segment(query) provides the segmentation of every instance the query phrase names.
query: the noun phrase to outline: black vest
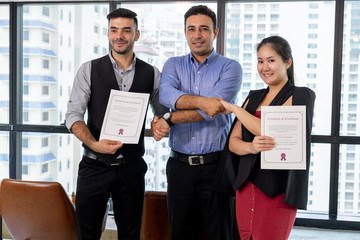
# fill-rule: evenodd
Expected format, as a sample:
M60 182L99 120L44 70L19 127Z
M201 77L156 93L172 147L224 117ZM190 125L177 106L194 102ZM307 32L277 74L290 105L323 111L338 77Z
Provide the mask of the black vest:
M91 61L91 96L88 105L88 119L87 124L90 131L96 140L99 140L102 125L111 89L120 90L117 82L112 64L108 55ZM153 90L154 80L154 69L152 66L137 58L135 66L135 73L132 85L128 92L148 93L151 94ZM91 151L100 158L112 160L116 158L120 153L126 158L142 157L145 151L144 141L145 121L144 122L138 144L126 144L114 154L103 154L95 152L85 145L83 145L86 149Z

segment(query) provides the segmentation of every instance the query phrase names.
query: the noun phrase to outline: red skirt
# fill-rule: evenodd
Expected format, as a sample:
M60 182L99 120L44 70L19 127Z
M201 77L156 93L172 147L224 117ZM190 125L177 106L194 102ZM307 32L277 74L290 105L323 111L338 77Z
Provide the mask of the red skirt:
M267 197L263 192L250 182L247 182L244 188L240 191L236 191L236 215L239 233L242 240L284 240L288 239L296 217L297 208L288 204L284 203L284 193L272 198Z

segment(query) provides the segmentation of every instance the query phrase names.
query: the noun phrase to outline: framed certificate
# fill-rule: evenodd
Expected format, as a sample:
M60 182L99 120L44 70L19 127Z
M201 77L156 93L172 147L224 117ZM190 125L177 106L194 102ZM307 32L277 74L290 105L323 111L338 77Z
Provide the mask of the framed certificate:
M276 146L270 151L261 151L261 169L293 169L306 170L306 106L261 106L261 134L272 137L275 139Z
M121 91L112 89L110 95L107 106L103 122L100 135L100 139L106 139L120 141L127 144L137 144L141 133L149 100L150 94L144 93L138 93Z

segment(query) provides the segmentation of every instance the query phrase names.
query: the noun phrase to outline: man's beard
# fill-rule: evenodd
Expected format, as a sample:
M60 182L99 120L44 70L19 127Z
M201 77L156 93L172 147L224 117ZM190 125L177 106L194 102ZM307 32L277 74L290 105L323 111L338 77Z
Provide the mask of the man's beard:
M133 49L134 43L133 41L132 43L131 43L123 50L119 50L115 49L114 45L113 48L113 49L117 54L124 55L128 53ZM123 41L121 42L127 43L129 42L125 42Z

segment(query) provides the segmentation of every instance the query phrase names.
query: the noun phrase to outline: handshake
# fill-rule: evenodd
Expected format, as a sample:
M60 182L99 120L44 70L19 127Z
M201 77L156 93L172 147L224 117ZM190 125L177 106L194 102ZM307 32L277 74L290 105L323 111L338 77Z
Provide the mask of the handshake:
M176 109L178 110L172 112L170 121L174 124L189 123L194 122L198 122L206 120L197 110L201 110L205 114L208 116L209 120L213 119L219 114L227 114L232 113L236 106L223 100L222 98L214 97L206 97L194 96L182 95L178 100L176 104ZM160 118L155 116L151 123L150 133L157 142L167 135L170 131L170 126L164 118Z

